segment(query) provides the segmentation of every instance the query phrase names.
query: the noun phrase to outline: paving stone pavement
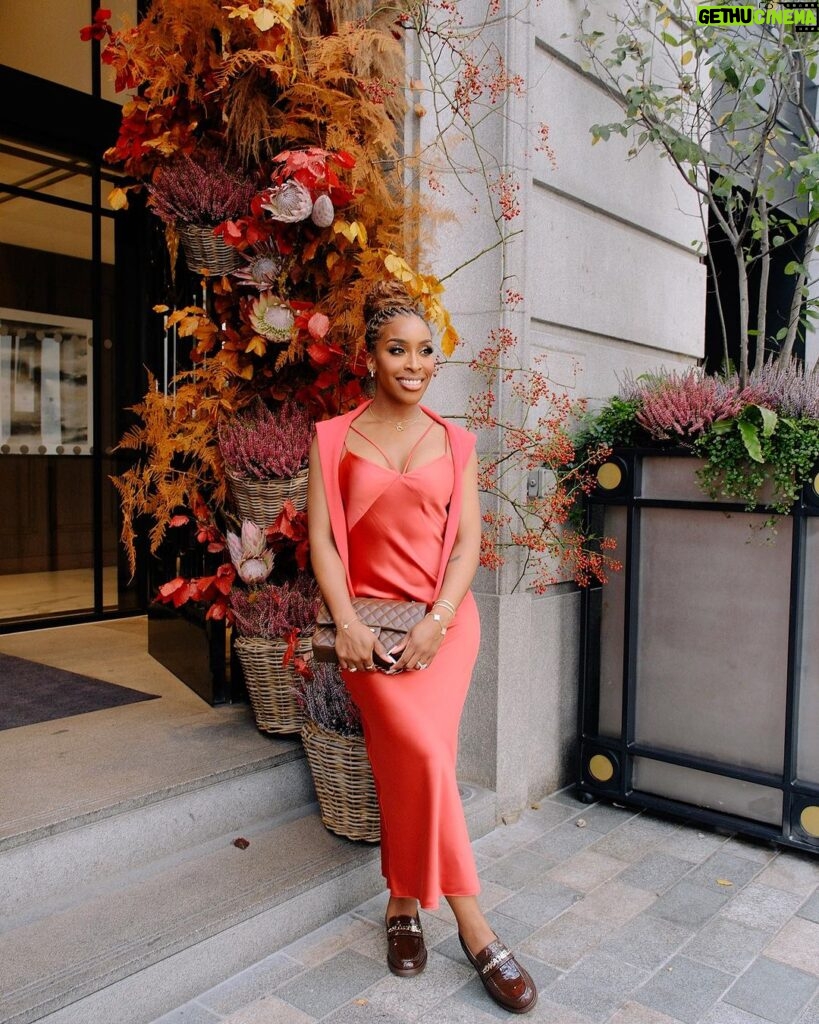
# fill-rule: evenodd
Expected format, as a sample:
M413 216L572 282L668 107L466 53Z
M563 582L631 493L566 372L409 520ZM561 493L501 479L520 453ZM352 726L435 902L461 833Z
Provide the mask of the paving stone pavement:
M538 1006L524 1019L538 1024L819 1024L819 858L615 805L583 805L567 789L532 805L515 824L499 827L473 844L482 880L481 904L495 930L533 974L539 989ZM368 901L152 1024L488 1024L511 1017L489 1000L459 947L453 915L444 900L436 912L421 912L430 957L425 972L414 978L394 978L385 965L384 894Z

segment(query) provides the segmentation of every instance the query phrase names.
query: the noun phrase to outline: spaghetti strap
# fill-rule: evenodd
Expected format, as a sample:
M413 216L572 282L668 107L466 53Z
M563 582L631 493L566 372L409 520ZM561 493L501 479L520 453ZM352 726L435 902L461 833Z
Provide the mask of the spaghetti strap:
M434 421L431 421L430 423L412 447L405 461L402 473L406 473L409 467L411 461L419 445L425 438L432 428L436 425Z
M354 424L350 424L349 430L355 432L377 450L387 464L392 470L400 475L404 475L408 470L411 461L418 447L430 431L436 425L435 421L431 421L427 427L413 445L404 463L403 469L399 469L380 446L371 438L358 429Z
M400 473L400 471L389 457L379 445L356 427L354 423L350 423L349 430L354 432L360 436L378 451L390 468Z

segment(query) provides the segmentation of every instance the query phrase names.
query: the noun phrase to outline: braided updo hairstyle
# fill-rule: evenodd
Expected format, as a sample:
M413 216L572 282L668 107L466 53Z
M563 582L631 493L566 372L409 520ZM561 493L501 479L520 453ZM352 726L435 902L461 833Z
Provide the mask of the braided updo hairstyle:
M394 318L400 316L416 316L423 320L423 313L400 282L393 280L376 283L369 292L364 302L365 341L367 352L373 352L379 333L383 326Z

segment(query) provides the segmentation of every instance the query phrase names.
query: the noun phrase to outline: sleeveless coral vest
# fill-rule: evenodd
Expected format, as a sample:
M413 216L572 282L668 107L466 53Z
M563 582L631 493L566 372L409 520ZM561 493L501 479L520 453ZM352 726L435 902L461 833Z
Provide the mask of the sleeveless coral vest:
M349 570L349 558L346 523L339 480L339 469L344 443L350 424L369 407L372 401L368 400L350 412L334 418L316 423L316 430L321 471L334 541L344 567L349 591L353 593ZM462 491L463 471L476 443L475 435L463 428L443 418L428 408L420 407L432 419L445 427L453 460L454 484L444 536L435 592L435 598L439 595L445 571L456 540L462 505Z

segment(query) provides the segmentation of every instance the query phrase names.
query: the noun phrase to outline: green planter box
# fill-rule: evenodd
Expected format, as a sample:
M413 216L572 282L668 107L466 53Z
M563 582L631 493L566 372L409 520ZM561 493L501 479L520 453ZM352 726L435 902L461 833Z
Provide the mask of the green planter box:
M580 788L585 793L664 811L805 849L819 851L819 493L808 485L790 514L777 519L775 538L764 526L768 513L706 498L694 476L700 462L684 453L647 450L617 451L599 473L600 484L587 505L595 530L616 537L624 570L603 587L590 588L583 596Z

